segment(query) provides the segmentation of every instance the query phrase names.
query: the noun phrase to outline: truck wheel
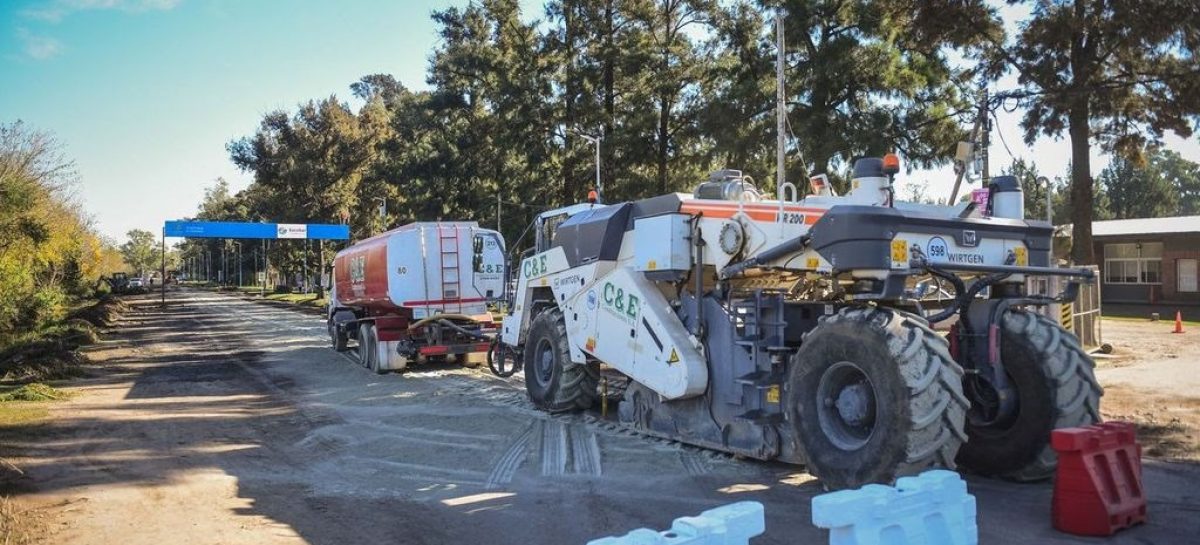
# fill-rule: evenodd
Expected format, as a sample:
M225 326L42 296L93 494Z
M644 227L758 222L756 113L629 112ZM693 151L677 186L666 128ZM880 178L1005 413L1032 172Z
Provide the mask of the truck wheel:
M343 352L347 350L348 341L349 339L348 334L344 331L340 331L332 319L329 319L327 325L333 349L338 352Z
M821 320L817 327L807 333L798 352L793 355L786 385L786 415L806 455L808 469L829 489L853 488L868 483L892 483L897 477L914 474L930 467L954 467L954 457L966 436L963 429L968 403L962 392L962 369L949 354L947 341L928 327L921 317L891 309L846 308Z
M958 461L973 472L1019 481L1032 481L1050 478L1055 473L1057 458L1050 444L1051 431L1058 428L1085 426L1100 421L1099 405L1102 389L1094 375L1094 363L1080 347L1077 338L1046 317L1026 310L1008 310L1002 318L1000 348L1001 359L1011 385L1016 391L1016 407L1009 416L987 415L980 398L991 393L982 381L967 380L966 391L973 403L967 422L968 442L959 453Z
M583 365L571 362L567 334L561 311L554 309L545 311L535 317L530 327L524 355L525 382L530 399L538 408L552 412L558 412L590 408L598 398L599 367L594 363Z
M371 361L376 357L376 350L373 324L369 323L361 323L359 327L358 348L359 364L369 369L372 365Z

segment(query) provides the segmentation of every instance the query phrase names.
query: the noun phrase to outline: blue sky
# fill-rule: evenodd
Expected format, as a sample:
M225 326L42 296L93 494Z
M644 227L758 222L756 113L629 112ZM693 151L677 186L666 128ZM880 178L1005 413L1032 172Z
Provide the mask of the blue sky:
M252 133L263 113L327 95L349 96L348 85L367 73L391 73L411 88L423 88L428 55L436 44L430 11L451 5L466 5L466 0L291 0L5 0L0 3L0 121L23 120L33 127L55 133L77 165L80 176L79 197L102 233L120 242L132 227L159 231L164 220L192 215L204 191L218 176L227 178L239 190L251 181L232 166L223 147L229 140ZM1014 154L1031 158L1049 175L1065 173L1069 149L1065 141L1044 140L1031 148L1022 144L1015 114L1003 116L998 126ZM917 172L904 178L915 181L928 180L933 194L944 197L953 175L949 168L933 172ZM1168 146L1199 162L1200 148L1194 136L1188 143L1170 136ZM1008 164L1008 154L995 137L993 165ZM528 12L540 13L540 0L524 0ZM1107 161L1098 154L1092 167L1097 174Z

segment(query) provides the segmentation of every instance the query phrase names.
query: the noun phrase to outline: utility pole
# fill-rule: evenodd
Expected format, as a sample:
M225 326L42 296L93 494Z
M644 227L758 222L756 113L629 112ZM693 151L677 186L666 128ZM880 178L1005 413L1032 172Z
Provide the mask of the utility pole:
M988 105L989 97L988 89L985 85L982 91L982 101L980 114L981 118L981 145L982 171L981 186L986 188L990 178L989 173L989 163L990 129L991 125L989 116L990 112Z
M162 230L161 249L161 262L160 283L161 305L165 308L165 297L166 275L166 265L165 258L166 254L165 233L165 223Z
M777 198L782 201L784 197L782 193L785 181L785 149L786 109L785 76L784 71L785 55L784 17L782 11L776 13L776 36L777 40L776 79L777 86L776 101L776 130L777 134L776 167L776 180Z
M242 250L242 245L240 241L234 241L234 243L237 247L238 274L238 287L240 288L243 284L242 269L243 271Z
M501 194L498 187L497 190L497 207L496 230L499 232L501 228Z
M982 95L976 119L969 135L969 140L973 145L980 139L989 115L988 98L986 83L981 90ZM973 167L974 160L968 157L957 171L954 185L947 205L954 205L957 199L961 184L968 170ZM976 147L971 155L982 153L984 163L983 178L986 183L986 136L983 137L982 151Z
M267 281L268 271L268 266L267 243L266 238L262 240L261 248L263 267L263 278L261 284L260 296L265 296L265 289Z

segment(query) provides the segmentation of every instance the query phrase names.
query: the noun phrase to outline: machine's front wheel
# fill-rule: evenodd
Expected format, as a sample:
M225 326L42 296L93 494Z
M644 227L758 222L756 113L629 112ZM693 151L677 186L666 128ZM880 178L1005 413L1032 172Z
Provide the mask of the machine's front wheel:
M552 412L558 412L590 408L598 398L599 368L593 363L581 365L571 361L565 322L560 310L546 310L533 319L525 346L524 364L526 388L531 400L538 408Z
M999 415L985 409L994 402L995 394L981 378L968 382L966 390L973 404L967 423L968 442L959 453L958 460L964 466L978 473L1019 481L1034 481L1051 477L1056 469L1057 457L1050 444L1052 429L1090 425L1100 420L1099 405L1102 390L1094 375L1094 363L1080 347L1076 337L1048 318L1026 310L1009 310L1003 315L1001 327L1000 358L1016 399L1013 407Z
M825 318L806 335L799 351L793 357L788 375L786 405L788 421L799 438L807 460L808 469L829 489L853 488L868 483L892 483L897 477L914 474L930 467L953 467L955 455L966 436L963 429L968 402L961 392L962 370L949 354L947 341L930 329L922 318L896 310L872 308L847 308Z

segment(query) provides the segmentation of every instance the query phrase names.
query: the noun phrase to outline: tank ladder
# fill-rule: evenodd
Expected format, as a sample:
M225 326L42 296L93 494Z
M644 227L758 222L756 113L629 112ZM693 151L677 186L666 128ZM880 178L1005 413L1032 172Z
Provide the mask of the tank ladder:
M449 306L453 300L457 306L456 312L462 312L461 293L461 284L459 246L459 235L457 227L451 226L446 226L438 224L438 232L441 274L441 298L443 302L443 312L450 312Z

